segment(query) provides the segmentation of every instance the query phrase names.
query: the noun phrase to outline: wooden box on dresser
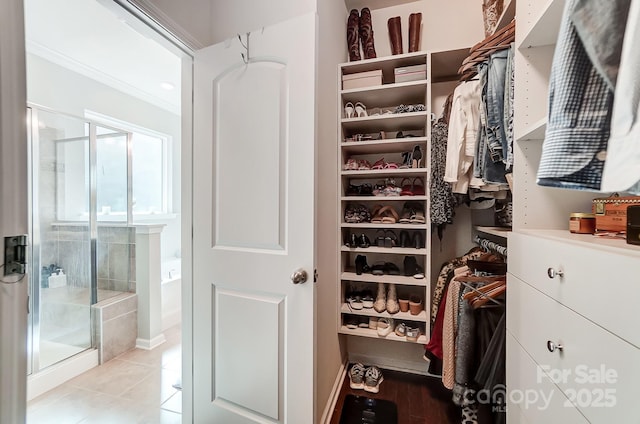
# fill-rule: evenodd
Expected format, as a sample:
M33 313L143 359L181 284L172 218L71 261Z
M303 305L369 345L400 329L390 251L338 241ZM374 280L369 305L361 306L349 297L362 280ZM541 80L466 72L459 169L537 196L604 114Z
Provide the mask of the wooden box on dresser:
M569 213L574 212L590 212L592 199L603 194L544 188L536 185L536 174L546 127L549 75L564 4L564 0L518 0L517 6L515 105L514 182L514 230L508 239L509 257L507 312L507 420L509 424L528 423L625 423L640 422L640 403L637 398L640 378L640 337L637 314L640 297L640 277L635 273L640 263L640 247L628 245L622 240L603 240L590 235L573 234L568 231Z

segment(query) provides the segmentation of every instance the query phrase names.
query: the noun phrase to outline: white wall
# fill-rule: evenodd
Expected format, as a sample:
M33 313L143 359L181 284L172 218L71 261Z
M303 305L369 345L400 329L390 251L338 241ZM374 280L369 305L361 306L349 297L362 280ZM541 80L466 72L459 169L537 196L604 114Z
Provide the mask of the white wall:
M82 118L86 109L172 136L173 174L172 200L174 213L180 211L181 192L180 185L180 159L181 123L180 116L172 113L60 66L32 54L27 54L27 98L29 102ZM162 235L163 256L171 257L180 246L180 215L169 221L162 221L168 225Z
M391 48L388 31L387 20L392 17L400 16L403 40L403 52L408 54L408 46L409 14L417 12L422 13L422 25L420 50L435 51L470 47L484 38L484 30L482 16L481 1L471 2L467 0L449 0L445 2L438 0L423 0L391 7L384 8L371 11L375 45L377 56L382 57L391 55ZM346 34L344 44L346 50Z
M187 31L190 35L204 46L214 44L212 37L213 23L211 11L213 0L183 0L179 1L173 0L146 0L151 4L163 12L177 24L182 28ZM140 1L136 1L133 3L145 3L145 0Z
M339 296L340 285L338 281L338 231L339 219L337 215L338 205L338 154L337 147L338 121L338 64L347 60L346 41L346 31L336 31L336 27L346 27L347 11L342 1L318 1L319 26L317 72L317 97L318 101L317 130L317 168L316 195L318 208L316 212L316 250L319 279L317 284L316 307L317 312L316 327L316 418L318 423L326 407L330 407L330 397L337 377L346 358L346 346L341 343L337 332L339 317L337 300Z

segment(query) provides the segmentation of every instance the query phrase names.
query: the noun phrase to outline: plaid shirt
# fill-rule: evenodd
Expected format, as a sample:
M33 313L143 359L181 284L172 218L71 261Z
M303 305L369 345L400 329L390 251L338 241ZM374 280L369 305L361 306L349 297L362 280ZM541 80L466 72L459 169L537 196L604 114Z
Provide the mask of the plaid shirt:
M545 139L538 174L537 184L545 186L590 190L600 190L601 181L610 129L613 94L606 82L593 65L571 19L571 14L581 0L568 0L566 3L556 49L553 60L550 82L549 115Z

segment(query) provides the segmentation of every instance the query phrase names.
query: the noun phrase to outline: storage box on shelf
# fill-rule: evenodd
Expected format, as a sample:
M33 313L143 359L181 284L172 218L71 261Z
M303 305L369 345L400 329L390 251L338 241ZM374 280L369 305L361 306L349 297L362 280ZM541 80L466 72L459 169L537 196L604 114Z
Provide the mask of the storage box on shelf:
M340 252L340 296L338 300L341 317L339 332L343 334L412 343L427 343L430 331L424 305L430 303L430 292L425 275L429 270L430 231L427 212L428 160L428 138L427 81L424 74L415 74L400 82L395 79L396 68L415 67L426 70L427 53L419 52L341 64L339 68L340 76L340 109L338 143L340 163L339 176L341 198L339 214L343 218L339 228ZM379 310L353 303L352 299L366 293L376 299L380 288L386 297L397 296L398 306L402 300L403 308L410 297L414 300L413 311ZM382 74L382 85L355 88L342 83L352 79L354 75L364 75L377 70ZM368 218L362 221L344 216L350 209L367 210ZM379 319L390 319L394 321L392 331L380 331L374 327ZM367 269L355 263L366 259ZM376 210L384 212L384 219L375 216ZM396 332L396 327L401 323L405 325Z

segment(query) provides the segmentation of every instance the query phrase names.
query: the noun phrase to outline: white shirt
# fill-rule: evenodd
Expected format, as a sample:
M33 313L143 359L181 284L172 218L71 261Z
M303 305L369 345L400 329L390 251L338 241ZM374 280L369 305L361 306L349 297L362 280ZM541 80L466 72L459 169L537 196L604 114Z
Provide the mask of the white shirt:
M640 192L640 147L640 124L639 120L640 94L640 56L637 52L637 47L640 43L640 0L632 0L629 13L623 44L620 67L617 80L614 100L610 138L608 144L601 185L601 190L605 192L629 191Z
M473 169L472 167L476 148L476 141L479 122L479 114L481 98L481 86L479 81L468 81L460 84L454 91L449 126L445 174L443 180L454 184L452 188L454 193L467 193Z

